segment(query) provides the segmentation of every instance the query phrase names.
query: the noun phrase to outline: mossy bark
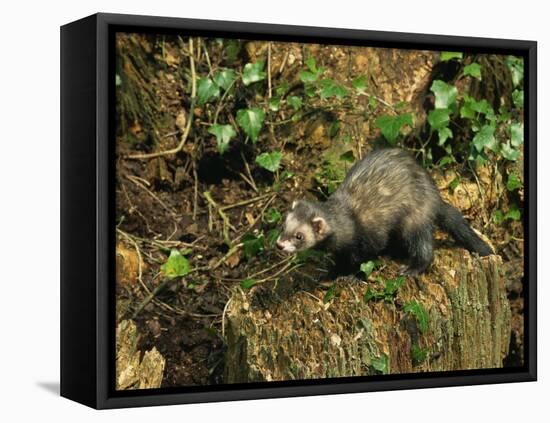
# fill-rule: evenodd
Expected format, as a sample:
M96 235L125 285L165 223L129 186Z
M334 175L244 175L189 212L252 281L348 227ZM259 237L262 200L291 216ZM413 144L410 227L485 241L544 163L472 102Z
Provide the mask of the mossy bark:
M363 301L366 288L376 289L381 283L361 282L354 278L338 278L336 295L328 304L323 302L324 292L319 286L307 292L298 291L282 302L265 307L252 307L252 293L235 292L227 309L226 326L227 354L226 358L225 379L226 383L321 378L366 375L385 373L397 374L417 372L491 368L500 368L508 350L510 338L510 309L506 294L505 283L500 271L501 261L499 255L482 258L472 256L465 249L437 249L434 263L429 272L416 279L408 278L393 301ZM415 315L405 311L405 305L413 300L422 305L429 317L427 329L422 330ZM395 276L395 267L392 263L379 273L385 280Z

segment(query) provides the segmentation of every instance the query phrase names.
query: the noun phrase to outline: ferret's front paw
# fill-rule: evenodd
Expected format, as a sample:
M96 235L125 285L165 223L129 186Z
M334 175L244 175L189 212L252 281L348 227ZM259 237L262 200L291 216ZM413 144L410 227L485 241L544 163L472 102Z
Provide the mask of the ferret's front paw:
M404 265L405 266L401 266L399 270L399 274L405 276L415 277L421 274L423 270L419 269Z

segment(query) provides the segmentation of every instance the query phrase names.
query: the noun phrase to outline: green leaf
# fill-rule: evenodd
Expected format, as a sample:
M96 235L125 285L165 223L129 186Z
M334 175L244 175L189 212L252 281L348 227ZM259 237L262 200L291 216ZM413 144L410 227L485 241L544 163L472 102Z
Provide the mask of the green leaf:
M382 134L387 141L392 145L394 145L396 140L400 133L402 128L406 125L409 125L412 129L413 125L412 116L410 113L405 113L395 116L384 115L377 118L375 122L376 127L380 128Z
M218 149L219 153L222 154L226 151L229 145L230 140L236 136L237 134L231 125L227 124L226 125L214 124L208 130L208 132L216 137Z
M312 83L316 81L317 81L318 77L317 74L308 71L302 70L299 75L300 79L303 83Z
M346 88L343 87L337 84L331 79L324 79L320 81L320 95L321 99L325 99L331 97L335 97L341 100L346 96L347 92Z
M230 69L223 69L214 76L214 81L218 86L224 90L228 90L233 83L236 78L236 74L234 70Z
M248 63L244 66L243 70L242 79L245 86L247 86L255 82L263 80L266 76L266 72L264 72L264 61L260 60L254 63Z
M371 287L368 287L367 290L364 295L363 299L365 303L367 303L373 299L376 299L379 294L372 290Z
M493 220L495 224L500 225L504 220L504 216L501 210L495 210L493 214Z
M287 99L287 103L296 110L299 110L302 106L302 100L300 97L296 96L289 96Z
M368 278L374 269L375 267L375 262L373 261L369 261L362 263L360 266L360 271L364 273L365 277L365 279L369 279Z
M456 100L458 93L457 87L448 84L440 80L434 80L430 88L430 90L434 93L435 97L435 109L441 109L452 108L456 104Z
M463 72L464 76L471 76L479 80L481 80L482 79L481 74L481 66L477 63L472 63L470 64L465 66Z
M428 330L429 322L429 316L427 312L423 306L415 300L413 300L404 305L404 311L414 316L417 322L419 330L424 333Z
M450 113L451 113L449 109L435 109L429 111L427 119L432 129L438 131L443 128L447 127L450 121Z
M319 70L316 65L316 62L313 56L311 56L305 61L306 65L311 72L317 74L319 73Z
M523 145L524 137L524 132L523 125L519 123L515 123L510 125L511 139L511 145L514 147L519 147L522 143Z
M353 163L355 162L355 158L354 154L352 150L350 150L340 155L339 158L342 161L349 163Z
M524 105L524 92L525 91L516 89L512 93L512 100L514 104L515 107L519 109L523 109Z
M242 239L243 246L243 250L245 258L249 259L255 256L264 250L264 238L262 234L256 236L252 234L246 234Z
M371 360L371 364L373 368L377 371L382 373L383 374L388 374L389 372L389 359L387 355L385 354L380 355L382 356L377 357L373 357Z
M188 259L183 256L177 249L172 249L170 255L167 260L166 263L161 266L161 270L165 277L169 279L173 279L177 277L182 277L189 273L190 265Z
M290 88L288 82L284 81L275 89L275 91L276 95L280 97L284 96Z
M485 148L495 151L497 147L496 140L494 134L495 128L490 125L484 125L477 133L474 137L472 141L477 151L480 152Z
M225 54L228 64L232 64L238 57L241 47L240 41L236 39L223 39Z
M516 161L519 157L519 151L515 149L511 146L509 142L505 142L507 143L502 144L500 148L501 153L504 158L510 161Z
M453 134L450 128L446 127L438 130L438 134L439 140L438 144L439 146L443 146L444 145L446 140L450 138L452 138Z
M511 72L513 85L518 86L523 81L524 73L524 63L523 59L518 57L512 56L508 56L506 60L506 64Z
M255 161L263 168L271 172L275 172L279 168L282 157L282 153L278 151L274 151L269 153L265 152L257 156Z
M463 53L461 52L456 52L443 51L440 55L440 60L443 62L456 59L457 60L462 59L463 55Z
M359 76L352 81L352 85L358 93L364 93L367 87L367 77L365 76Z
M122 81L121 77L117 74L115 76L115 86L117 87L121 85L122 85Z
M268 209L264 215L264 221L267 223L271 224L276 223L280 221L282 216L280 212L275 208L272 207Z
M335 297L336 289L336 284L334 284L330 286L326 292L323 299L323 303L327 303Z
M504 219L517 221L521 219L521 210L517 208L512 208L504 215Z
M406 279L402 276L398 277L398 278L386 281L384 289L384 296L388 299L389 299L395 295L400 287L404 284L405 280Z
M249 278L242 280L240 283L241 288L247 290L251 288L255 285L257 284L257 280L250 278Z
M281 233L281 230L277 228L274 228L269 231L266 236L266 240L269 246L272 247L274 246L276 241Z
M507 184L506 183L507 189L507 190L511 192L521 188L523 187L523 184L520 179L515 173L511 173L508 177Z
M219 96L220 92L219 86L213 82L210 78L205 77L198 80L197 89L198 104L200 105L204 104L210 100Z
M477 113L488 115L495 114L492 108L487 101L484 99L477 101L473 98L465 94L464 98L464 102L460 110L460 116L463 118L474 119Z
M459 176L456 176L451 182L449 185L449 190L450 188L451 192L454 192L456 188L457 188L460 183L461 180Z
M417 366L421 364L427 359L428 353L429 352L427 348L422 348L417 345L418 344L413 344L411 348L411 356L413 364L413 366Z
M314 84L310 83L304 83L304 92L307 96L311 98L315 96L316 94L316 88Z
M268 100L268 106L271 111L279 111L281 99L278 97L273 97Z
M237 111L236 120L239 125L244 131L249 138L255 143L263 126L263 124L265 117L265 112L259 108L255 107L248 109L241 109Z

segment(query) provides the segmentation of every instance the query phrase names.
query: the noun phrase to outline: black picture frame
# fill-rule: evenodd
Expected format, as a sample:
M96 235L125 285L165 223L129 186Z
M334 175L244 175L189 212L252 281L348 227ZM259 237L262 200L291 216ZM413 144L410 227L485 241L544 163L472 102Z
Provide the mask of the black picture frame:
M61 395L94 408L110 408L313 395L511 382L533 381L537 378L536 323L536 283L537 279L536 246L536 150L537 44L533 41L526 41L339 29L125 15L99 13L61 27ZM113 108L114 98L114 34L117 30L164 33L179 33L264 40L291 41L420 49L489 52L522 56L525 60L525 233L527 237L525 245L525 363L522 368L482 370L357 378L328 379L294 382L281 382L130 391L114 391L114 295L112 279L114 272L114 210L113 205L114 157L114 143L110 141L114 126Z

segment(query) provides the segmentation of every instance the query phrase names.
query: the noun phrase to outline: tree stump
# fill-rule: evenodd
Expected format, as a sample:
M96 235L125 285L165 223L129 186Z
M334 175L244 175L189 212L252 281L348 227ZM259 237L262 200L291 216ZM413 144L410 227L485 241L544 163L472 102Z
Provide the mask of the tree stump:
M480 258L458 248L439 248L429 272L415 279L408 277L393 300L363 301L367 287L377 288L380 283L364 282L352 277L338 278L336 285L337 295L325 304L323 300L326 293L318 285L308 292L302 291L295 292L284 301L264 307L252 307L253 292L235 292L227 308L225 327L227 346L225 383L310 379L381 374L398 374L420 372L491 368L501 368L509 347L511 327L511 312L501 271L501 258L496 255ZM429 318L422 323L406 306L413 301L421 305ZM392 262L378 273L384 280L395 278L397 265Z

